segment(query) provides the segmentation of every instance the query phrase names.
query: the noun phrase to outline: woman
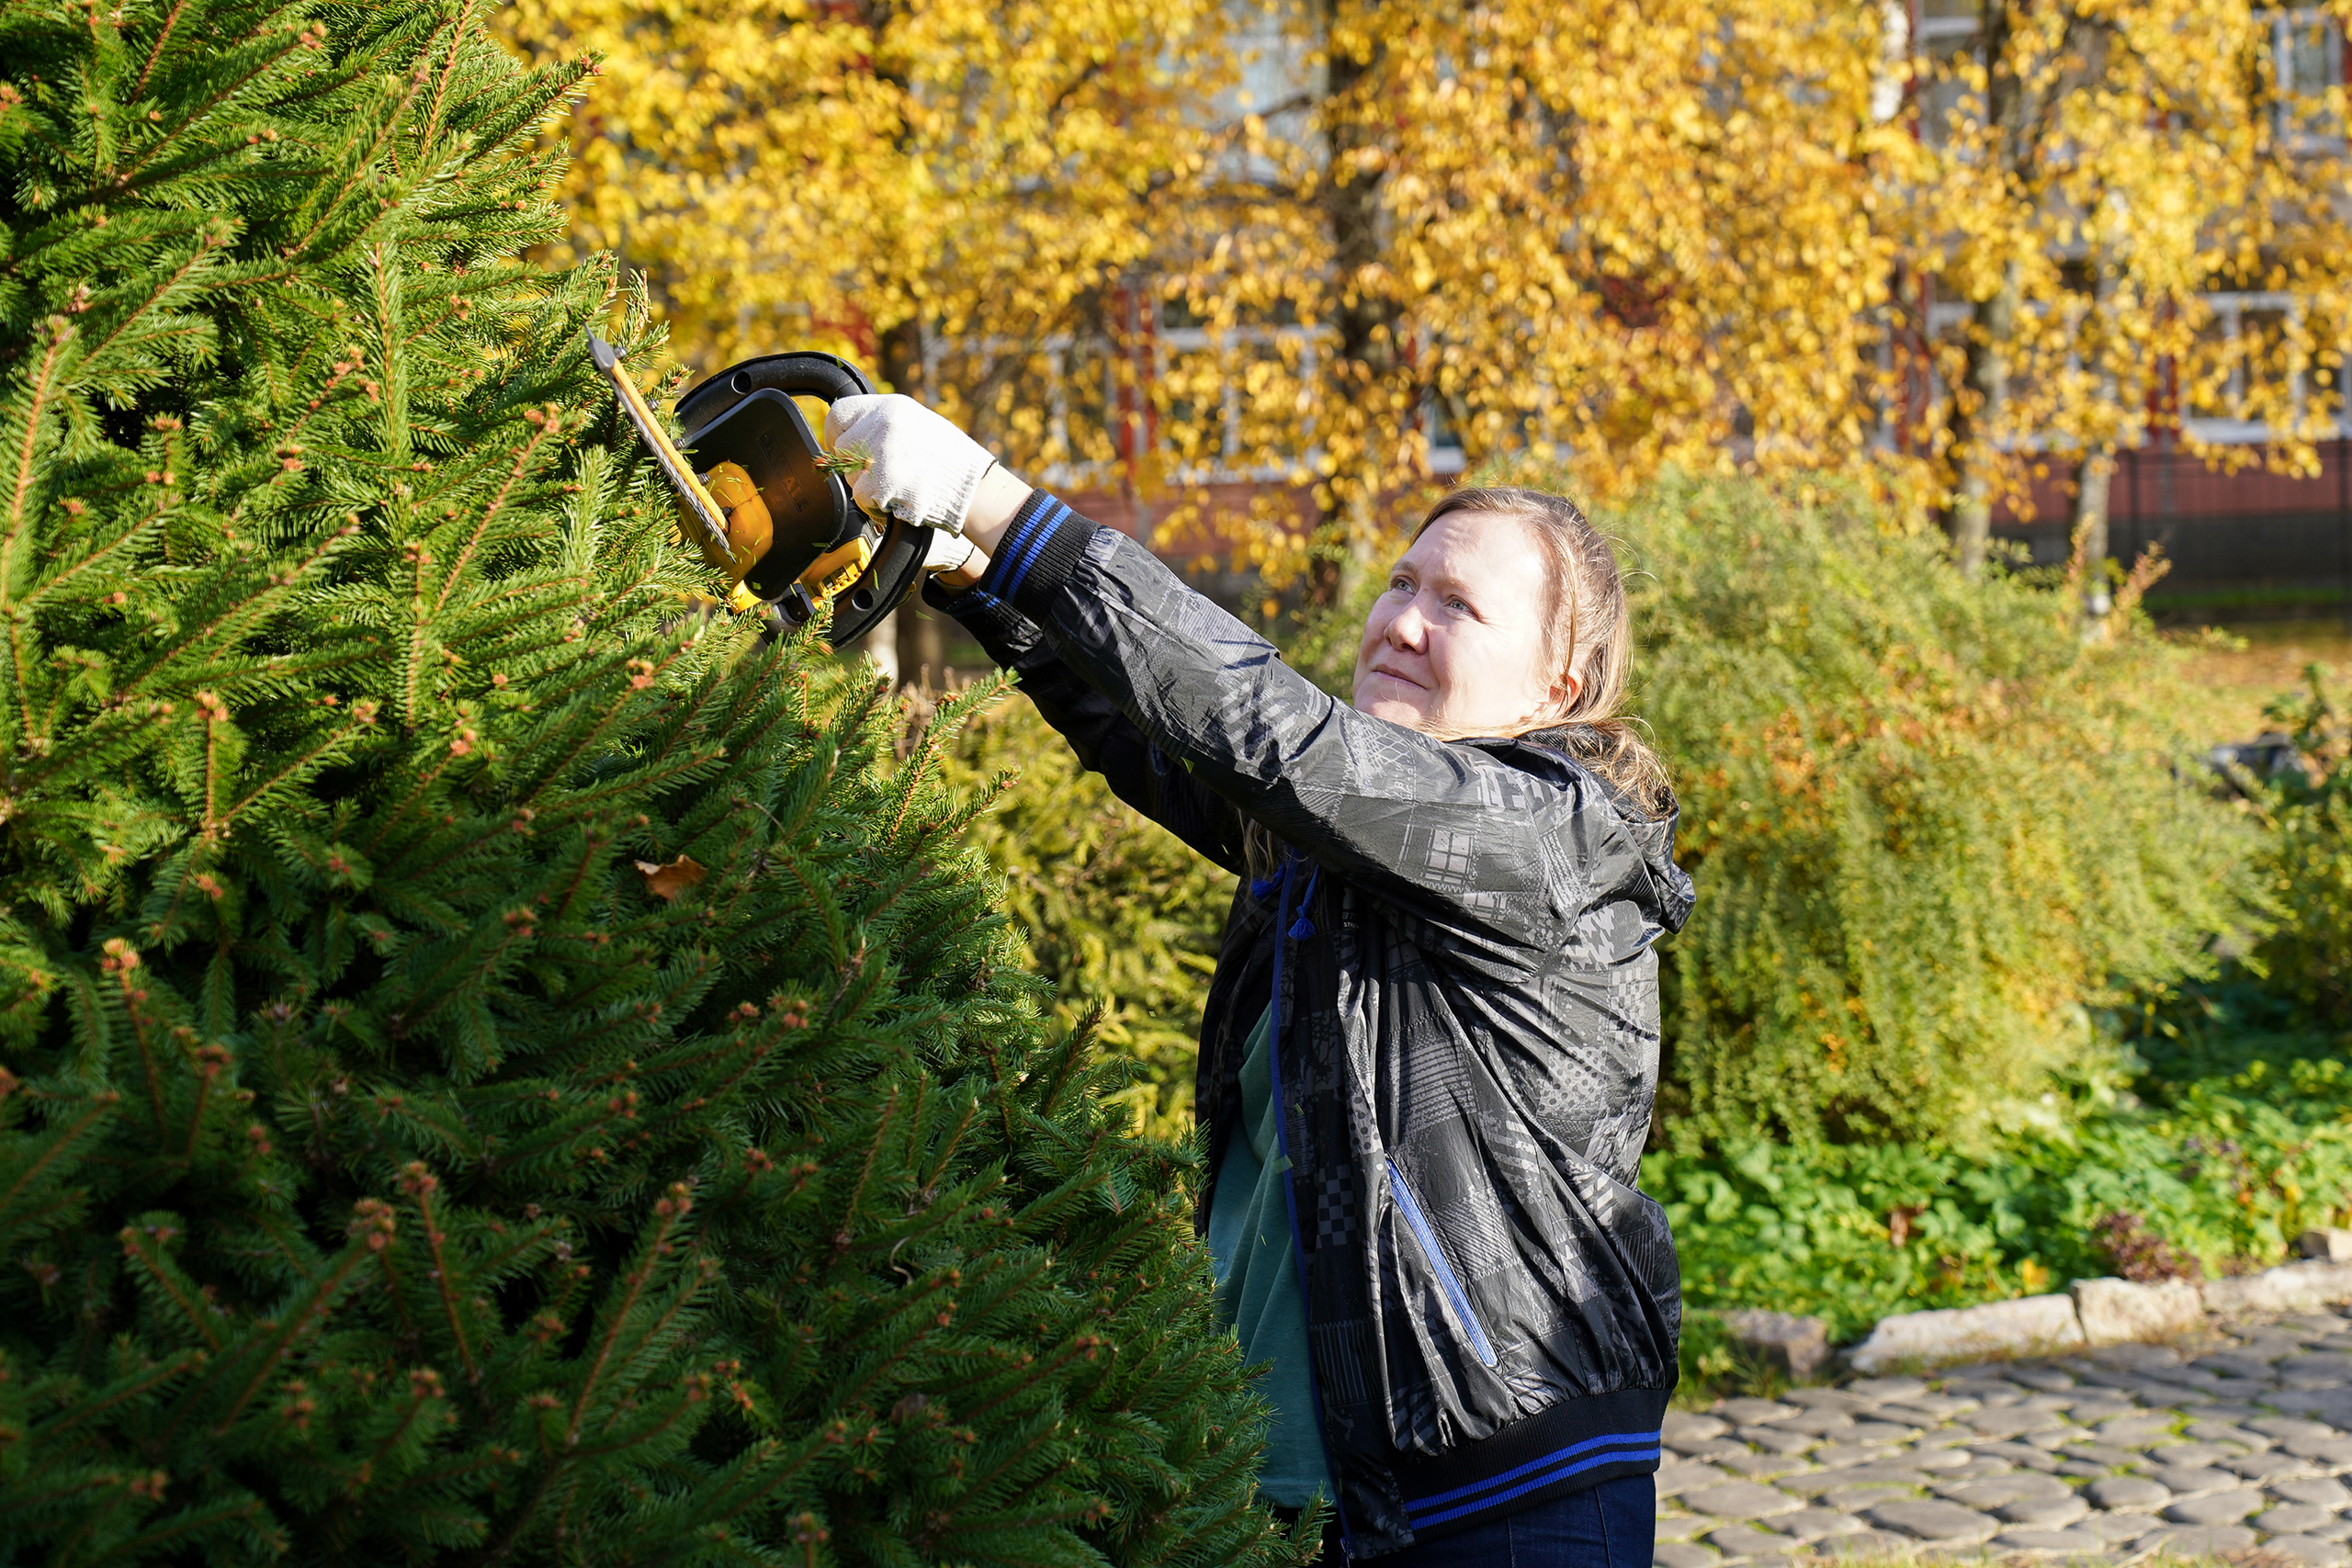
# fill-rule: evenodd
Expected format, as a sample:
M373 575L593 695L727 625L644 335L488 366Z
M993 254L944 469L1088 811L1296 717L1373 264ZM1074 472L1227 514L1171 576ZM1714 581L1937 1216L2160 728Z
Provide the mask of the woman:
M1567 502L1530 491L1456 491L1430 513L1366 621L1349 707L1283 666L1276 651L1127 539L1013 479L957 429L910 399L843 399L827 417L828 443L868 457L854 494L869 509L961 533L970 553L925 593L965 625L1120 796L1242 877L1204 1016L1197 1107L1209 1137L1211 1184L1203 1207L1220 1300L1278 1415L1261 1485L1271 1501L1292 1509L1331 1495L1347 1556L1395 1563L1648 1568L1660 1420L1678 1370L1679 1274L1663 1211L1634 1188L1656 1084L1659 1015L1652 941L1687 918L1691 885L1671 861L1673 803L1658 763L1615 715L1629 647L1622 587L1608 547Z

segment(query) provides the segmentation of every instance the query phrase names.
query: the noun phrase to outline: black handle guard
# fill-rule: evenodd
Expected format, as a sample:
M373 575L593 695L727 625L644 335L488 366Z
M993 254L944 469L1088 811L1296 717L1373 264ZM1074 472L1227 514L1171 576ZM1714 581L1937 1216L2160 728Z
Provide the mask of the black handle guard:
M674 409L686 432L680 445L690 446L700 429L751 394L764 389L819 399L830 404L843 397L873 394L874 387L855 366L835 355L808 350L763 356L728 367L684 393ZM837 649L856 642L896 609L918 583L933 531L891 519L884 528L881 543L865 571L834 599L830 639ZM807 593L795 583L779 602L792 604L782 618L796 626L808 617L797 609L808 603ZM844 505L849 505L848 486L839 474L827 475Z
M689 446L701 427L752 392L769 389L792 396L813 396L830 404L844 397L873 394L874 387L855 366L837 356L809 350L763 356L731 366L688 390L675 404L675 413L686 430L680 445Z
M882 541L866 570L846 590L835 597L831 640L838 649L864 636L896 609L918 586L933 530L894 518L887 523Z

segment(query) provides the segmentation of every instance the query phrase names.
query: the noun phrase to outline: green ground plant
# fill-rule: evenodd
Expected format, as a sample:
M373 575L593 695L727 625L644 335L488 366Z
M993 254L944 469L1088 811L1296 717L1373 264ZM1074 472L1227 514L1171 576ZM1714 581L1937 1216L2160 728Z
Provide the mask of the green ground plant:
M455 1561L483 1564L1279 1562L1292 1553L1252 1493L1261 1408L1210 1311L1181 1149L1135 1139L1085 1037L1052 1028L929 750L894 764L898 721L865 674L679 613L700 571L674 543L666 500L585 362L581 330L624 302L609 262L549 276L514 259L557 226L537 134L581 70L521 71L465 5L397 8L194 0L102 10L40 0L0 10L0 1556L67 1565Z
M1775 1398L1792 1382L1787 1371L1734 1336L1721 1310L1692 1305L1685 1302L1678 1344L1679 1376L1670 1400L1677 1408L1703 1411L1719 1400L1736 1397Z
M2221 1275L2280 1263L2302 1229L2352 1219L2352 1063L2342 1038L2312 1031L2250 987L2199 991L2142 1019L2127 1085L2079 1080L2053 1090L2044 1116L1961 1150L1942 1142L1793 1145L1757 1139L1699 1154L1657 1150L1645 1158L1643 1183L1670 1212L1689 1299L1698 1306L1767 1305L1826 1317L1836 1337L1862 1334L1880 1315L2060 1290L2071 1279L2117 1273Z

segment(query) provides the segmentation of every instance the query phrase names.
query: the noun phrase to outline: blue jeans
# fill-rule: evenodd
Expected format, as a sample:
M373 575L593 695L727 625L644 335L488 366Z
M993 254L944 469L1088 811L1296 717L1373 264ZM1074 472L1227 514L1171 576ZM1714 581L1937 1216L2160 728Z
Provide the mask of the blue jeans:
M1367 1561L1367 1568L1650 1568L1655 1538L1656 1495L1653 1474L1623 1477L1544 1502L1498 1520ZM1328 1538L1323 1562L1335 1568L1342 1562L1335 1529Z

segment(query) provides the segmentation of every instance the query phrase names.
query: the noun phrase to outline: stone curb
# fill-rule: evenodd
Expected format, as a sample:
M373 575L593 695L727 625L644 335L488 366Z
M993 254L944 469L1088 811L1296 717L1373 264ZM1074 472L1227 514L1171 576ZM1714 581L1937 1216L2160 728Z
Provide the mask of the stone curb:
M1867 1375L1899 1366L1926 1366L1990 1355L2020 1355L2177 1337L2201 1327L2205 1315L2312 1311L2352 1303L2352 1263L2309 1261L2281 1265L2255 1274L2193 1284L2183 1280L2142 1284L2111 1278L2075 1281L2068 1292L2027 1297L1979 1306L1895 1314L1880 1320L1867 1339L1847 1355L1849 1365Z

